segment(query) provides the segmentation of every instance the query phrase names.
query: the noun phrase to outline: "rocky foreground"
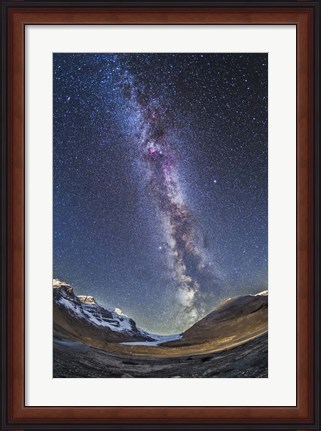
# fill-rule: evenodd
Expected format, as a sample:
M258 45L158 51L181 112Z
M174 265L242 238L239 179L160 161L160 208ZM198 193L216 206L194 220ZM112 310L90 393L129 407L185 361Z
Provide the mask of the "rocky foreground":
M154 378L268 378L268 337L266 333L242 345L222 352L200 355L195 355L171 358L141 358L136 356L130 357L126 355L113 354L99 349L89 347L78 343L64 344L56 340L54 344L54 370L53 377L60 378L66 378L70 377L77 378Z

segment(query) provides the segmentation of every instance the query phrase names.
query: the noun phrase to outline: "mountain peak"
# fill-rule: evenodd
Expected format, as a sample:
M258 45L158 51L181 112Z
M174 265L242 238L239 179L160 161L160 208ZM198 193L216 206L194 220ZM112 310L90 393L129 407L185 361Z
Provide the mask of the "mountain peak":
M70 284L66 283L66 282L61 280L57 278L54 278L53 281L53 288L60 291L60 292L62 291L69 295L74 296L74 291Z
M113 312L114 311L118 316L122 316L129 317L125 315L120 308L114 308Z
M69 284L64 281L61 280L57 278L54 278L53 281L53 287L56 288L63 287L61 286L65 286L72 287Z
M92 296L82 295L78 295L78 299L83 303L88 305L92 305L97 304L97 303L94 297Z

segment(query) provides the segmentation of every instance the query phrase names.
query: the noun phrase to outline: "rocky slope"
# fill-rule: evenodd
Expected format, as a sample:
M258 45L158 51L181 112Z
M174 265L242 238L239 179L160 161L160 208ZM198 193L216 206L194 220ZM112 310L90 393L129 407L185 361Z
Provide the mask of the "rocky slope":
M98 305L93 297L84 295L76 296L72 287L68 284L58 279L53 279L53 320L54 336L58 338L64 338L81 341L90 344L97 342L102 343L114 343L142 341L154 341L154 338L141 329L137 328L135 321L122 313L120 309L109 309Z
M255 295L246 295L233 298L229 298L223 302L212 312L196 323L182 334L180 340L171 342L166 344L168 346L186 346L198 344L202 344L215 341L217 345L239 344L257 336L267 331L268 327L268 291L264 291Z

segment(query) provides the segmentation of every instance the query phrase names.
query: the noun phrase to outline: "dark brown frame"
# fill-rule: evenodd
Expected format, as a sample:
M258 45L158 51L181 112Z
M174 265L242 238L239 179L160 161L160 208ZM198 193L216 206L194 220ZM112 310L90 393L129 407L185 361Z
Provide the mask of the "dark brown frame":
M290 1L248 2L238 1L222 3L215 1L193 3L188 1L170 3L105 1L97 2L80 1L76 2L5 0L2 4L2 64L3 68L2 141L2 289L2 430L65 429L267 429L319 430L319 325L319 294L318 290L319 270L319 184L320 180L318 140L319 120L318 52L320 48L319 31L320 12L318 1ZM297 403L296 407L84 407L26 407L24 403L24 240L25 229L24 214L24 25L31 24L112 24L295 24L297 28Z

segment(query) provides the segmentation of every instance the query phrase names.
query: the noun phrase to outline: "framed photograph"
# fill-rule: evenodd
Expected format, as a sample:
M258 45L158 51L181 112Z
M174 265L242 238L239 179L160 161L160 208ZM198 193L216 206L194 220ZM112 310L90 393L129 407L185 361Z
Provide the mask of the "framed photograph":
M97 429L308 429L319 430L319 319L320 311L319 288L319 182L319 49L320 4L314 1L246 2L66 2L56 1L2 1L2 185L2 430Z

